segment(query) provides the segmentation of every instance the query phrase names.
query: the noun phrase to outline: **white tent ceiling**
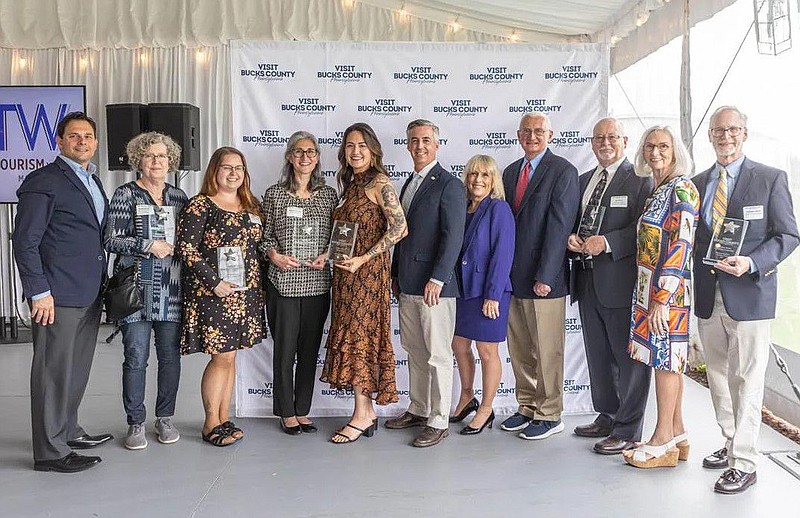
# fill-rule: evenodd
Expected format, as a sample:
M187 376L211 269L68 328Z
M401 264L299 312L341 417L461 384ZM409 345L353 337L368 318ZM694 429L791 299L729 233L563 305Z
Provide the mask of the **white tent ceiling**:
M496 41L537 43L600 42L612 44L612 73L623 69L680 34L684 26L684 5L688 6L690 26L708 18L735 0L341 0L0 0L0 48L33 49L59 48L83 49L221 45L232 39L398 41Z

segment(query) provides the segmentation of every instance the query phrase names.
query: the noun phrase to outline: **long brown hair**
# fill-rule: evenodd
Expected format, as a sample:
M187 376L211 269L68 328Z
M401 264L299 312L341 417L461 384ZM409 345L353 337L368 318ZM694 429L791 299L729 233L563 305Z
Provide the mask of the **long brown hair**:
M357 131L361 133L367 146L371 153L372 157L370 169L366 172L364 180L367 183L380 174L388 175L382 162L383 157L383 153L381 145L374 131L367 123L362 122L358 122L353 124L346 129L342 138L342 142L338 151L339 169L337 173L337 183L342 194L352 180L354 175L353 168L347 163L346 156L346 144L348 135L353 132Z
M237 190L237 196L244 210L255 215L260 215L259 204L250 189L250 178L245 157L242 152L235 148L226 146L218 149L212 154L205 172L200 192L202 194L210 197L216 195L218 191L218 185L216 177L217 170L223 158L231 153L239 156L245 169L244 172L244 180L241 186Z

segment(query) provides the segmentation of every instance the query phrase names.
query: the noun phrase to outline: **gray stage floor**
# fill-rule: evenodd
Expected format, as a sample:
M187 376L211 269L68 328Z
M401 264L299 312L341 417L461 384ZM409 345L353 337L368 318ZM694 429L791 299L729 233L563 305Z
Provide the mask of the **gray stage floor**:
M0 448L0 517L292 517L299 516L334 517L355 515L440 517L461 516L674 517L678 516L757 517L773 515L800 516L797 500L800 482L767 458L761 460L756 487L739 496L716 495L711 488L720 472L701 468L702 456L722 446L707 390L687 378L685 406L692 450L689 461L673 469L641 470L624 465L620 457L604 457L590 452L593 440L579 438L569 433L575 425L589 421L589 416L566 416L566 431L543 441L524 441L495 428L473 437L460 437L454 424L451 437L432 449L417 449L407 446L414 432L381 430L372 438L337 447L327 442L329 436L345 419L319 419L320 434L292 437L281 433L273 419L239 419L248 436L240 444L217 449L200 441L202 406L199 396L199 379L206 360L201 354L185 358L176 419L184 437L175 445L159 445L152 433L152 419L148 419L149 448L133 452L124 449L121 440L127 430L121 404L121 346L119 338L110 345L99 343L88 391L81 409L81 422L89 432L113 432L117 439L95 451L104 458L100 466L80 474L38 473L31 469L28 380L31 345L0 346L0 413L3 421ZM798 450L797 445L764 426L761 437L761 451ZM155 389L154 367L148 377L148 409L152 408ZM645 435L652 430L655 406L651 396Z

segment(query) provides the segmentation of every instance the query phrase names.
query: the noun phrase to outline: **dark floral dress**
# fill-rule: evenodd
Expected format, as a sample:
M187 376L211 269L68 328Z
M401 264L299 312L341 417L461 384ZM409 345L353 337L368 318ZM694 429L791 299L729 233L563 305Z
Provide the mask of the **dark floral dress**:
M398 401L395 377L395 359L390 334L390 254L386 252L364 263L354 274L335 267L332 288L332 318L326 347L327 351L321 379L336 388L350 389L356 384L362 388L364 395L374 398L377 404L386 405ZM357 175L345 191L342 204L334 210L333 219L358 223L354 256L363 255L382 238L387 229L387 221L381 208L367 197L364 186Z
M221 209L206 195L197 195L191 199L181 218L177 239L177 250L184 262L183 275L183 291L184 297L181 354L200 352L215 354L251 347L262 340L264 329L263 298L261 288L257 247L262 237L262 225L259 216L245 212L232 212ZM221 246L241 246L245 267L245 282L247 289L223 298L215 296L213 289L219 282L216 248Z

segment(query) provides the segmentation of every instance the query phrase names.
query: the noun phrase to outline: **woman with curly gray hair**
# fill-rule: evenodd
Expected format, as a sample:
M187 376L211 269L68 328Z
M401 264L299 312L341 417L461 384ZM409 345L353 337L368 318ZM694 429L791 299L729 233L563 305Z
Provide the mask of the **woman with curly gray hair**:
M158 389L155 410L155 430L159 441L166 444L177 442L180 436L172 422L181 371L179 348L182 304L180 258L173 254L177 219L187 203L187 195L180 189L165 182L167 174L176 170L180 160L181 148L171 137L157 132L147 132L134 137L127 145L126 151L132 170L137 172L138 179L117 188L110 202L105 241L106 251L117 254L114 273L132 265L137 265L139 285L145 307L117 322L122 331L124 351L123 374L123 402L129 427L124 447L134 450L146 448L144 399L146 372L150 348L150 334L154 332L158 366Z

